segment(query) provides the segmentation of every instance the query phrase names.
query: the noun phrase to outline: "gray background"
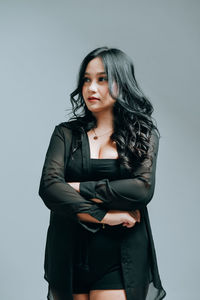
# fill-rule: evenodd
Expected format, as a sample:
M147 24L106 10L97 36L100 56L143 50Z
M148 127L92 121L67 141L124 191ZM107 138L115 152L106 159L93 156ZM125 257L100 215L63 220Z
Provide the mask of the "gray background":
M1 1L0 6L1 53L0 58L1 86L0 90L1 106L1 190L0 229L1 238L0 269L0 299L41 300L46 299L47 284L43 279L43 263L46 232L49 219L49 212L38 195L39 180L49 140L55 125L68 119L66 109L70 107L69 94L75 88L78 69L81 61L88 52L100 46L118 47L127 53L134 60L136 76L140 85L154 105L154 117L162 135L158 157L156 190L152 202L148 205L161 279L169 300L199 300L199 255L200 251L199 234L199 198L197 192L197 179L199 175L199 91L199 79L200 67L199 63L200 43L199 36L200 2L195 0L137 1L97 1L93 0L75 1L15 1Z

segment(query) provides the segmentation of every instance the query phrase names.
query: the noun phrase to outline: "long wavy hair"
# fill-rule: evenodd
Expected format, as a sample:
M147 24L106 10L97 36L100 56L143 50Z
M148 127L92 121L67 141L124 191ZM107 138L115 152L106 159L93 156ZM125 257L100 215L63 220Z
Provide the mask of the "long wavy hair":
M84 74L87 66L90 61L97 57L101 58L108 78L109 93L116 101L113 106L114 122L114 131L110 138L116 143L119 155L120 162L131 172L135 170L148 156L147 152L150 146L149 142L152 129L155 129L160 137L159 131L152 116L153 108L151 103L144 94L136 81L133 64L130 58L122 51L116 48L100 47L90 52L83 60L80 67L78 78L77 88L70 94L70 99L72 106L72 112L73 116L68 120L71 121L76 120L76 122L72 122L76 128L88 131L92 128L96 128L96 119L92 113L87 107L83 98L82 89L84 82ZM113 89L113 82L117 83L117 96ZM81 109L79 113L77 111Z

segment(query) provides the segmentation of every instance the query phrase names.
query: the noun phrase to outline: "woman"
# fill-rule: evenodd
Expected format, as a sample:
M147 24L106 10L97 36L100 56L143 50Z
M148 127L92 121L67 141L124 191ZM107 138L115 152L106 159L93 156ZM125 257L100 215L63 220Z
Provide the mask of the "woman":
M148 215L147 206L154 194L157 153L159 142L159 132L151 117L153 110L152 105L144 95L136 82L133 65L129 57L119 49L102 47L94 50L85 57L81 65L80 69L77 89L71 94L73 117L67 122L61 123L55 127L47 152L44 164L40 183L39 194L48 208L51 210L50 223L48 230L45 255L45 279L49 282L48 300L112 300L116 299L125 300L163 299L166 293L162 286L159 275L153 239ZM80 108L81 112L76 114Z

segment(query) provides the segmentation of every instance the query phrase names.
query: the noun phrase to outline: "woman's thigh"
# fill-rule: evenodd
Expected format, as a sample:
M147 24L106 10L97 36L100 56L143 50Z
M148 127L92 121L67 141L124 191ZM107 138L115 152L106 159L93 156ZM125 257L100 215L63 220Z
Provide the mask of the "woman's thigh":
M50 300L67 300L68 297L67 296L65 292L60 291L56 291L52 289L49 289L48 298ZM89 294L73 294L73 300L89 300Z
M124 289L120 289L118 290L91 290L89 296L89 300L126 300L126 294Z
M89 294L73 294L73 300L89 300L90 298L89 299Z

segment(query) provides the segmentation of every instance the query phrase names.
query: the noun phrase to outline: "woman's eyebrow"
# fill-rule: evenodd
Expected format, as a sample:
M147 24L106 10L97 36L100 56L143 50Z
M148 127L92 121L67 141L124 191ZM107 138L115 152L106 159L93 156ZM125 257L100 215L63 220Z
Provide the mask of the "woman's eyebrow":
M96 74L100 75L101 74L106 74L106 72L97 72ZM85 71L84 75L90 75L90 73L86 72Z

